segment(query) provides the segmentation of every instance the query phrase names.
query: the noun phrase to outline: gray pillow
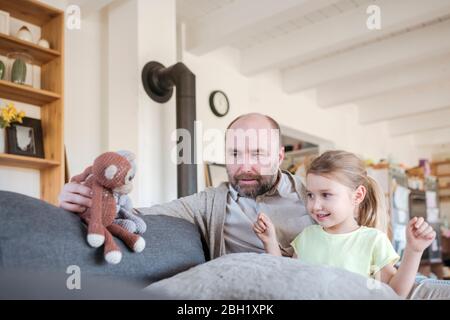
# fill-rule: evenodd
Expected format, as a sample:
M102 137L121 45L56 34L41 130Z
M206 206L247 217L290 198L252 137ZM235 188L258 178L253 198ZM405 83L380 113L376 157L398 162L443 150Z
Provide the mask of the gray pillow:
M297 259L271 256L267 254L245 253L236 253L227 255L198 266L170 278L154 283L144 290L149 293L164 293L177 299L218 299L222 300L235 299L251 300L270 299L284 300L291 299L400 299L389 286L380 282L368 279L360 275L341 269L324 266L316 266L307 264Z
M184 220L165 216L143 216L148 227L144 237L147 246L142 253L131 252L118 238L116 241L123 253L122 261L117 265L110 265L103 260L103 248L91 248L86 241L86 228L76 215L36 199L16 193L0 191L0 268L7 270L20 270L24 272L52 272L56 275L66 275L67 266L76 265L80 267L82 275L96 276L133 282L143 288L151 283L173 275L205 261L200 235L196 226Z

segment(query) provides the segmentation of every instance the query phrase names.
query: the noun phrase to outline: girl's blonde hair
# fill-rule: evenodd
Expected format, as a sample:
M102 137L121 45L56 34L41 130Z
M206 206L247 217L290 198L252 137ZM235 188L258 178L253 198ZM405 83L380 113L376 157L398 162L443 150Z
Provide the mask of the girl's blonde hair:
M376 228L386 233L388 230L388 216L386 208L386 201L383 192L376 181L368 175L363 161L352 153L336 150L338 151L327 151L312 161L306 171L306 175L310 174L314 174L337 180L342 184L354 190L360 186L364 186L367 191L366 196L359 206L358 215L356 218L359 225Z

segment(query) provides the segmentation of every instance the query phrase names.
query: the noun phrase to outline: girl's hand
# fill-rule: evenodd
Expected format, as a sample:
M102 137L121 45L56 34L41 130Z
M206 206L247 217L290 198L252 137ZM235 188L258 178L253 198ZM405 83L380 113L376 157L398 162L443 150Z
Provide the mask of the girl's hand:
M257 220L254 224L253 229L256 234L260 240L265 244L263 245L278 243L277 240L274 226L270 219L263 213L259 213Z
M421 253L432 243L436 236L436 233L430 225L421 217L420 218L414 217L409 221L406 231L406 235L407 245L406 247L415 252L419 252Z

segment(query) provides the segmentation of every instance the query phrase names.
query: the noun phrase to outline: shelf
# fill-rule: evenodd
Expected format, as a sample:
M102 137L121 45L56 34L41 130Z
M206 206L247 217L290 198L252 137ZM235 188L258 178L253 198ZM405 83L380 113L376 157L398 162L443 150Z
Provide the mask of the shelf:
M14 52L23 52L29 55L33 58L32 64L40 66L49 62L56 58L60 57L60 53L58 51L41 47L33 43L16 38L2 33L0 33L0 54L5 56L9 53Z
M436 174L435 176L439 178L446 177L450 177L450 173L445 173L447 174Z
M450 165L450 160L446 160L442 161L432 162L433 167L434 166L443 165Z
M0 80L0 98L8 99L16 101L30 104L40 106L50 103L56 100L60 99L60 95L49 91L33 88L29 86L16 84L9 81Z
M297 150L287 151L285 152L285 156L294 156L296 157L305 155L314 154L318 153L318 148L308 148L304 149L301 149Z
M0 153L0 165L4 166L8 166L24 168L37 169L43 169L51 167L60 165L60 163L56 161L46 159L29 157L9 154Z
M45 24L54 18L64 13L64 12L57 9L51 7L39 1L33 0L0 0L0 6L1 10L9 12L12 17L40 26Z

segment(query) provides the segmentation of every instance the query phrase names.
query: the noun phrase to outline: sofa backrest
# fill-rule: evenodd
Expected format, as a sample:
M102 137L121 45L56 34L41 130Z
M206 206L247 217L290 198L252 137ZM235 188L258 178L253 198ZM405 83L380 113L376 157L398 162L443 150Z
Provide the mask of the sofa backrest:
M116 265L110 265L103 260L103 247L97 248L90 247L86 241L86 227L81 222L77 215L33 198L20 194L10 192L0 191L0 269L27 272L53 272L58 275L65 274L69 266L78 266L82 274L89 276L97 276L114 279L134 282L139 286L144 287L154 282L174 275L191 267L205 262L200 235L196 226L184 220L165 216L143 216L147 224L147 230L143 237L146 242L146 247L142 253L131 252L119 239L115 239L122 251L122 261Z

